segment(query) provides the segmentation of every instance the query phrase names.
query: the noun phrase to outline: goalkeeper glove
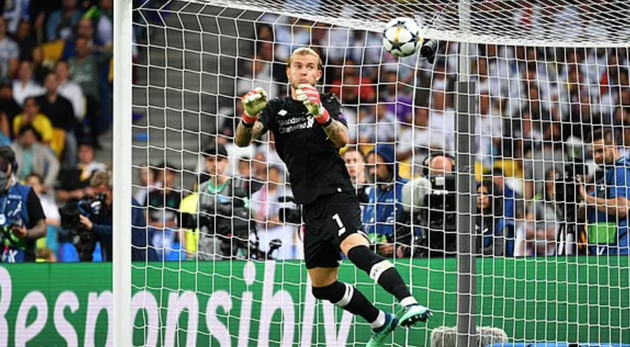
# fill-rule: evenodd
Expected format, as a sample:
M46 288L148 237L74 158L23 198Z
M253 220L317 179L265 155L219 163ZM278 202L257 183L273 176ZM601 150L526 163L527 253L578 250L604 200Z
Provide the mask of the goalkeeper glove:
M299 101L303 102L303 103L311 114L314 116L316 121L321 125L327 125L332 120L328 112L323 106L320 99L320 95L316 88L310 85L306 84L302 84L297 87L296 94Z
M253 90L247 93L242 99L242 103L245 111L243 115L243 122L247 125L253 125L256 121L260 113L265 107L267 103L267 93L262 87L258 87Z

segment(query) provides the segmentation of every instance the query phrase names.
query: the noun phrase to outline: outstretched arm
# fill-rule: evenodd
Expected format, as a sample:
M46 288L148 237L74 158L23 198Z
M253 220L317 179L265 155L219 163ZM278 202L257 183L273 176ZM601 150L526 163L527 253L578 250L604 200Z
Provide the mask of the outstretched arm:
M331 121L329 125L323 127L325 132L330 140L339 148L345 147L349 141L348 129L340 122L331 118Z
M241 147L245 147L249 146L252 142L260 137L264 132L264 125L260 121L256 121L253 126L246 126L241 122L238 124L235 137L235 142L236 146Z

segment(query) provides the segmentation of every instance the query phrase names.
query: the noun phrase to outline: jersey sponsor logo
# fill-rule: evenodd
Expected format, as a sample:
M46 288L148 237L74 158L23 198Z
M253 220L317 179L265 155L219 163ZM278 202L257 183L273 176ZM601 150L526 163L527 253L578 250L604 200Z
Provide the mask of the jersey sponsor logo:
M283 109L281 110L277 113L279 116L285 116L287 113L287 111Z
M314 122L314 118L312 117L298 116L300 117L293 117L286 119L282 119L277 121L279 127L277 131L281 134L285 134L290 133L294 131L313 128Z

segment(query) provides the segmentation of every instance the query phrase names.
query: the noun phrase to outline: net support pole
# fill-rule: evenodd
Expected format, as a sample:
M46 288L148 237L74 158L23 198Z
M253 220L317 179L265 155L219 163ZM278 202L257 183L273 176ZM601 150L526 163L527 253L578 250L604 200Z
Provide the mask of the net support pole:
M121 347L127 347L132 346L131 297L131 230L132 220L131 216L132 156L132 7L133 0L114 0L114 74L113 87L114 91L113 120L113 192L114 196L113 211L113 316L113 328L114 346Z
M472 94L474 87L470 80L470 68L469 43L461 42L458 49L459 57L457 92L456 150L458 198L457 205L457 254L458 272L457 293L458 297L457 322L457 347L472 347L477 346L476 317L476 282L475 235L474 220L472 216L476 208L473 197L475 180L475 164L471 159L473 147L473 139L474 119L471 115L474 98ZM460 31L465 32L470 31L470 0L459 0L459 9Z

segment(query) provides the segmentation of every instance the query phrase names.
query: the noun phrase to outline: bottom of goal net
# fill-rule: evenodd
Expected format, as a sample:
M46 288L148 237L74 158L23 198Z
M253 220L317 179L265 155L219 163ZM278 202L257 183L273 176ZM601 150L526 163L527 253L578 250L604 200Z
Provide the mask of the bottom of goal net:
M485 347L630 347L630 344L603 344L599 343L595 344L587 343L555 343L547 342L545 343L505 343L493 344Z

